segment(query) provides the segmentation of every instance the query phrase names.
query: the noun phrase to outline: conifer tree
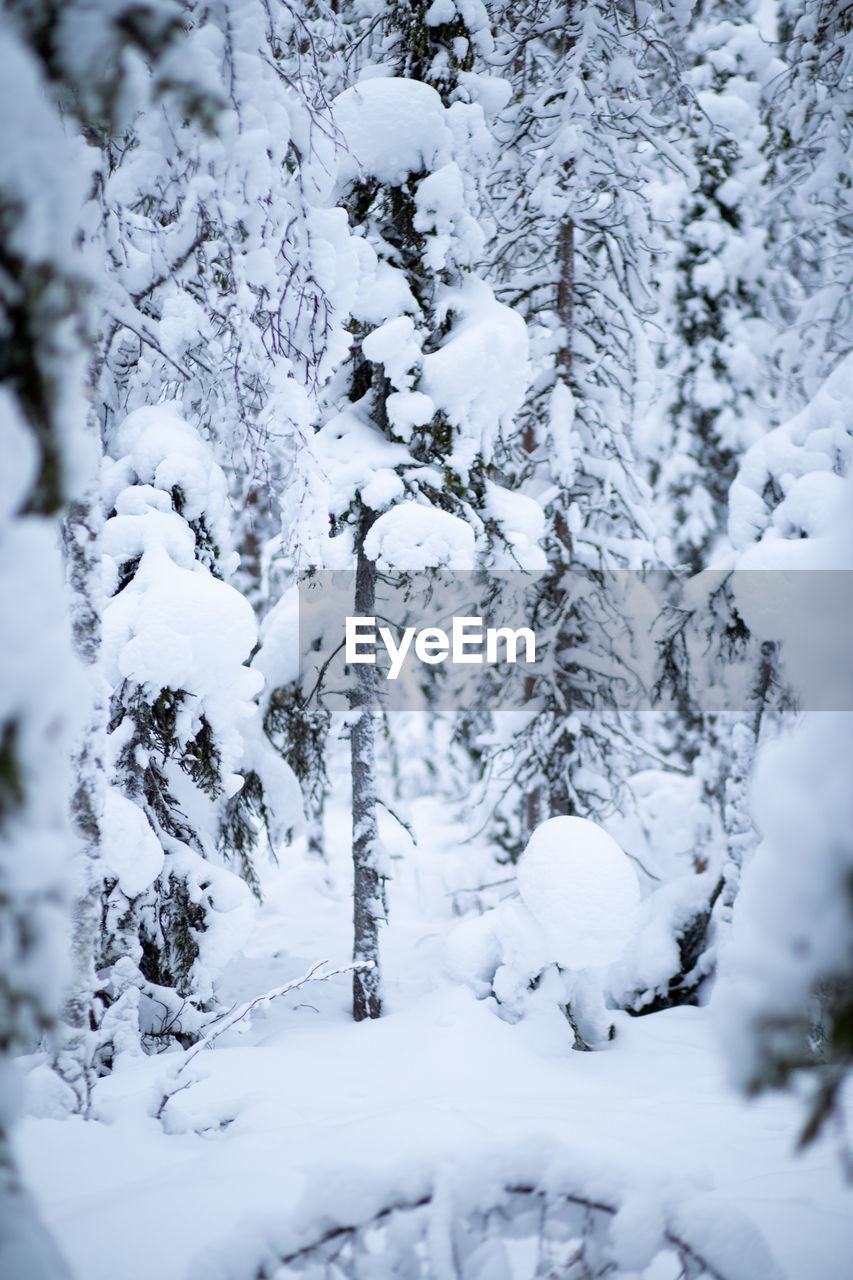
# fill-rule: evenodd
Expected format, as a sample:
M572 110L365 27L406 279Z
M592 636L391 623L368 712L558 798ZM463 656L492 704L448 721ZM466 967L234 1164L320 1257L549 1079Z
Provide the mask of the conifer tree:
M259 830L235 806L241 794L245 803L264 801L263 774L251 752L252 724L263 676L243 665L258 638L251 606L223 579L230 569L225 479L209 448L169 405L131 413L115 432L105 475L103 550L109 597L104 613L103 665L112 692L107 741L108 789L101 840L103 929L98 964L104 1006L101 1051L104 1066L120 1048L133 1047L132 1026L138 1008L141 1034L148 1047L169 1035L193 1038L214 998L213 980L244 932L251 915L248 889L221 865L216 842L224 828L223 857L233 859L245 882L255 883L251 855Z
M526 340L521 320L499 304L476 272L484 237L475 217L481 156L491 146L482 110L463 89L476 47L487 52L492 41L483 5L391 3L371 30L370 54L383 71L348 88L333 102L333 116L347 150L338 159L336 190L363 242L363 286L354 306L353 347L331 396L328 419L317 437L316 451L330 482L331 539L317 556L327 568L355 562L355 615L373 615L377 571L473 567L478 548L486 557L493 532L505 537L513 516L497 514L494 462L501 430L521 401L526 380ZM376 830L375 726L377 703L375 667L359 665L352 697L353 854L355 870L354 959L372 960L377 968L354 975L354 1016L378 1017L381 1007L378 931L384 912L384 877Z
M785 1L778 7L780 69L767 91L769 187L768 215L779 261L797 284L785 294L784 321L779 358L792 410L817 393L838 358L848 351L853 340L850 285L853 278L853 211L851 207L853 138L851 134L851 68L853 64L853 14L844 0L807 0L802 4Z
M614 571L639 569L659 558L658 532L644 473L642 426L655 381L648 323L655 304L655 255L663 249L652 196L652 182L669 168L688 170L676 145L680 136L682 87L678 65L650 10L601 0L592 3L542 4L534 1L501 10L494 63L511 85L511 98L498 118L502 150L490 187L496 229L490 249L500 297L526 317L531 339L533 378L508 466L525 492L543 503L548 517L546 548L551 573L543 579L536 620L567 657L534 705L539 709L506 764L524 806L521 823L509 818L508 848L516 854L535 823L555 813L603 814L612 807L620 782L640 758L630 727L618 710L631 685L631 641L613 645L614 621L624 604Z
M670 331L658 354L664 411L653 414L660 442L649 450L657 502L672 545L671 564L694 574L707 567L726 545L728 491L744 451L778 420L774 357L780 320L778 299L790 292L791 284L773 264L766 222L767 134L761 93L779 72L779 62L753 22L745 21L741 5L701 7L681 39L686 85L692 96L688 155L694 170L689 186L679 174L669 179L670 198L678 196L678 214L663 239L673 284L661 292L661 324Z
M235 521L234 585L251 601L261 621L288 588L322 525L309 440L319 391L346 351L345 323L354 255L343 212L325 207L319 193L333 159L334 131L325 111L332 81L326 74L325 21L288 3L225 3L186 6L181 75L196 86L190 113L172 95L138 112L129 128L105 145L92 221L94 247L104 254L105 283L97 401L107 444L124 414L162 399L173 401L211 444L226 475ZM228 809L227 841L241 843L252 835L238 810L249 803L279 833L298 821L291 789L282 782L285 813L279 822L272 801L259 793L255 771ZM286 760L293 760L294 742L279 722L297 729L301 718L293 690L266 688L265 705L270 733ZM322 779L306 777L307 794L314 795Z

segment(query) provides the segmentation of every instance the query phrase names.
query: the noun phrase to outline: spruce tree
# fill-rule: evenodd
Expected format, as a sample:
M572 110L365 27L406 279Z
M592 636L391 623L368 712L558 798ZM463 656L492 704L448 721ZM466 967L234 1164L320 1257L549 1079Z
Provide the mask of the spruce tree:
M354 614L373 615L377 572L474 566L477 547L485 558L493 536L507 536L494 510L495 464L501 430L520 403L526 381L526 339L522 321L499 303L475 270L485 242L476 218L481 158L490 141L481 107L464 91L464 76L473 65L474 51L492 48L487 16L481 4L458 8L415 3L389 5L371 31L370 55L383 71L343 91L331 106L346 149L339 159L336 189L363 244L363 287L353 309L352 349L340 376L332 385L328 415L315 447L330 483L331 539L319 552L325 567L355 563ZM376 669L365 663L355 673L351 735L353 793L354 959L374 961L374 969L354 975L354 1017L377 1017L381 1010L378 930L385 911L383 867L376 834Z
M534 375L507 466L525 492L542 503L548 516L546 546L550 573L542 579L536 621L564 658L554 662L555 678L535 689L537 713L501 765L516 783L507 796L522 807L521 819L507 815L508 850L515 856L535 824L554 813L600 815L611 811L622 781L642 756L631 727L618 705L631 699L632 640L613 641L627 580L617 574L657 563L661 548L644 469L644 425L655 382L652 346L656 258L664 249L653 197L653 186L669 168L685 167L676 145L681 135L683 90L678 64L650 9L599 0L593 3L545 4L533 2L502 9L493 64L511 85L511 97L498 118L502 153L489 182L496 226L490 249L499 296L527 319Z
M259 830L237 822L234 799L260 778L251 769L241 774L262 676L243 665L257 640L256 624L249 603L222 579L229 569L225 476L196 432L168 405L136 410L115 431L105 475L103 549L109 596L104 613L103 665L111 693L106 751L109 784L101 839L103 929L98 965L103 1005L101 1067L122 1047L133 1047L132 1024L138 1012L140 1035L149 1048L173 1035L184 1040L195 1036L214 1000L213 981L252 918L248 890L217 856L217 837L223 825L229 838L222 852L252 884L251 851Z
M693 170L689 184L677 173L668 181L668 200L677 200L677 214L664 236L664 252L671 268L671 285L661 291L661 325L668 333L658 355L663 406L653 416L660 442L649 448L653 487L671 545L670 561L683 572L698 573L726 548L728 491L744 451L778 420L778 376L773 364L780 318L779 299L790 293L792 283L775 265L766 223L767 138L762 97L778 71L778 62L754 22L744 21L740 6L703 6L679 40L691 105L685 140Z
M783 316L785 323L778 356L791 410L816 394L838 358L848 351L853 340L853 315L850 302L853 273L853 228L851 202L853 159L851 68L853 64L853 13L844 0L806 0L802 5L785 0L778 8L778 50L781 62L767 92L768 145L768 216L779 262L797 284L785 296Z

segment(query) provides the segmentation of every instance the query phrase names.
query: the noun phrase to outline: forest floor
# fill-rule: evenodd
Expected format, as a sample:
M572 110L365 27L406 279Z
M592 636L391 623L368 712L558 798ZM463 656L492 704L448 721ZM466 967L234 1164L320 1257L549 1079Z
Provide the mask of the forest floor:
M222 1259L244 1253L248 1263L264 1222L298 1213L322 1218L327 1195L357 1206L371 1184L404 1185L419 1168L447 1164L489 1149L554 1143L634 1181L691 1188L710 1203L736 1206L756 1226L788 1280L848 1280L853 1252L853 1188L845 1187L836 1152L829 1138L798 1157L792 1153L802 1109L783 1095L746 1103L728 1087L707 1009L682 1008L620 1022L617 1040L600 1053L574 1053L563 1017L502 1021L488 1002L441 976L442 936L453 923L452 904L496 864L477 843L460 846L460 832L437 803L425 798L411 807L419 848L389 816L382 828L395 873L390 886L390 924L383 936L386 1017L357 1025L348 1018L349 979L316 983L269 1005L195 1058L175 1082L179 1054L127 1059L97 1087L93 1120L28 1117L16 1132L23 1172L79 1280L181 1280L230 1274ZM266 898L250 946L223 978L222 993L229 1002L249 999L300 975L320 958L345 964L349 950L350 913L347 820L343 803L330 814L328 866L295 851L265 875ZM163 1094L181 1086L156 1118Z

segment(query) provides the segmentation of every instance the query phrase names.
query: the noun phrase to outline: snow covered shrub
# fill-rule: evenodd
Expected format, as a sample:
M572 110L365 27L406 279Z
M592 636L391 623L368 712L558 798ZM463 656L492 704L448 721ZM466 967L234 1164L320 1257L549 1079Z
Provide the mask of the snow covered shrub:
M468 918L459 924L448 939L447 968L450 975L469 983L480 997L493 995L504 1014L513 1019L525 1016L533 1007L562 1007L570 1021L577 1049L599 1047L615 1034L604 999L606 969L619 958L636 929L639 900L638 882L633 866L614 840L598 824L577 817L559 816L545 821L535 829L517 866L518 898L510 898L481 916Z
M761 1234L745 1214L692 1182L612 1166L583 1150L561 1147L544 1135L501 1143L485 1141L478 1139L438 1161L401 1149L392 1169L340 1163L332 1175L310 1176L290 1214L254 1215L213 1245L208 1242L191 1261L188 1280L264 1280L268 1277L349 1280L384 1280L392 1276L415 1280L530 1280L547 1277L576 1280L779 1280L781 1275Z
M757 536L738 562L743 568L785 571L765 575L776 587L769 595L742 588L741 601L747 624L761 639L779 641L783 672L799 696L817 688L832 699L828 710L805 712L797 725L763 747L758 756L751 803L762 841L746 871L734 911L732 938L715 1004L736 1079L752 1091L804 1078L812 1085L803 1141L813 1138L836 1109L853 1066L853 832L853 665L850 645L853 632L853 596L849 584L853 567L853 418L850 395L853 359L847 356L803 412L748 451L732 494L733 535L743 543ZM825 671L833 672L833 687L826 687ZM801 583L789 597L783 586Z
M674 1005L698 1003L703 984L713 971L714 956L711 917L726 854L721 817L709 798L701 767L691 774L657 769L644 770L627 780L625 810L607 824L622 848L629 850L637 868L641 894L636 930L621 956L609 969L607 987L616 1005L638 1015Z
M244 665L257 639L256 623L250 605L222 579L232 566L225 517L225 478L199 434L167 404L131 413L112 436L104 474L105 523L103 541L107 601L103 622L103 665L112 693L107 749L109 782L101 854L104 870L101 966L113 998L130 985L146 994L142 1033L192 1035L199 1026L198 1011L210 1006L215 975L245 937L251 915L250 892L236 874L224 868L216 850L222 825L232 840L237 824L236 799L249 784L248 802L258 803L259 777L247 749L259 715L255 701L264 677ZM241 815L239 849L220 848L224 857L237 852L245 880L253 878L251 855L260 828L259 814L249 821Z

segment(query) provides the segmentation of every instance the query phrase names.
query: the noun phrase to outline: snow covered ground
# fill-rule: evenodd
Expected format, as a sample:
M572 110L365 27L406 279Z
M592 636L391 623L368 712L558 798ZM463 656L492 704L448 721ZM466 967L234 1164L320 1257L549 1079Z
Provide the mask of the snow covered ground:
M598 1053L573 1052L566 1019L534 1014L513 1025L497 1016L494 1005L442 976L443 937L454 922L451 905L495 863L429 798L412 805L418 848L389 816L382 827L395 875L390 887L390 925L383 937L387 1015L375 1023L350 1021L348 978L311 985L255 1014L251 1027L229 1031L177 1074L184 1053L126 1059L97 1089L94 1120L28 1117L15 1135L22 1169L79 1280L210 1280L254 1274L270 1238L300 1243L330 1224L369 1215L387 1197L416 1196L423 1183L447 1173L481 1182L498 1168L519 1179L540 1159L584 1172L584 1185L640 1195L640 1217L659 1200L689 1204L709 1243L731 1254L735 1274L754 1280L773 1274L756 1238L738 1236L726 1215L736 1209L757 1229L787 1280L847 1280L853 1255L853 1189L845 1188L833 1146L827 1139L800 1157L791 1155L801 1111L789 1097L746 1103L727 1086L707 1010L682 1008L619 1022L617 1039ZM329 816L329 867L293 849L267 876L267 898L246 954L227 973L222 992L228 1000L246 1000L300 975L318 958L345 963L349 952L350 914L347 816L342 802ZM43 1078L29 1090L38 1110L49 1111ZM482 1280L499 1280L500 1269L485 1265ZM666 1279L663 1269L631 1272Z

